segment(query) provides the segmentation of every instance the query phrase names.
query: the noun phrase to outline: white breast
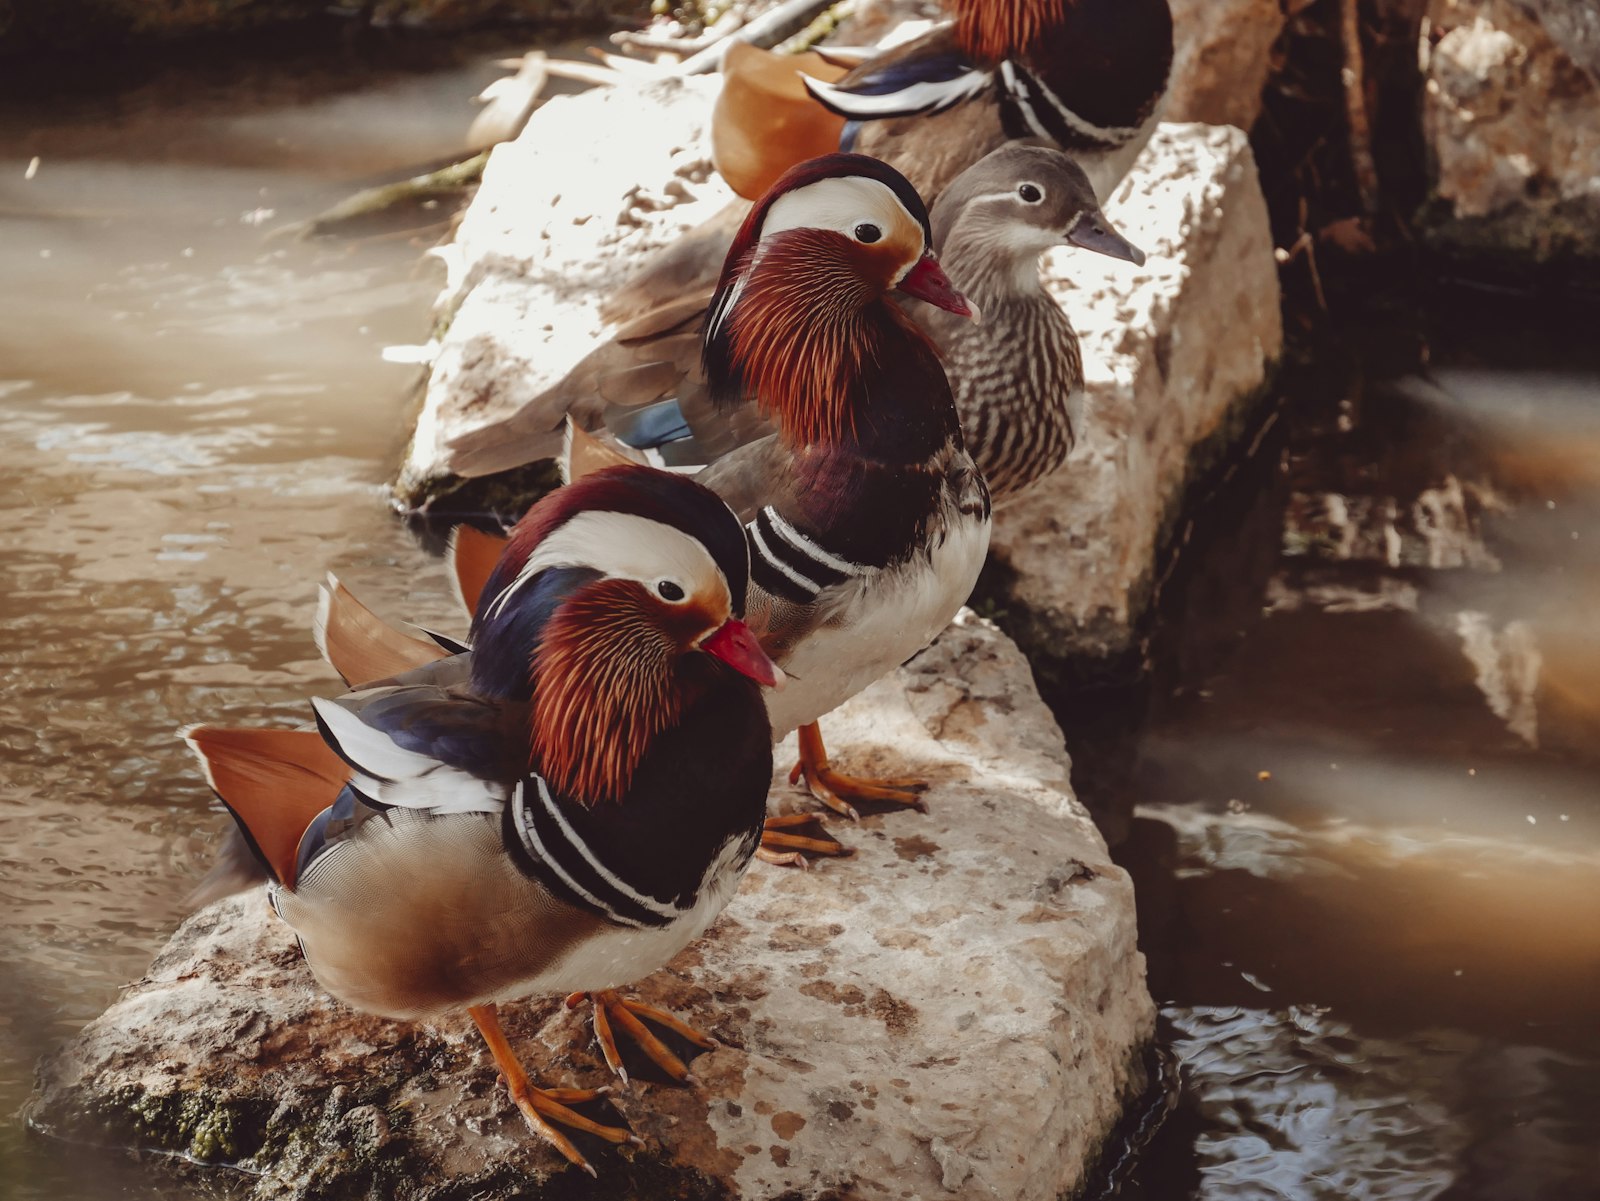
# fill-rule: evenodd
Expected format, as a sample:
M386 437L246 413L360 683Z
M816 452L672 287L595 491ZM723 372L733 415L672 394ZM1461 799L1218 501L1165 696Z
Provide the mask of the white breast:
M951 513L946 539L927 557L916 555L908 563L868 574L844 584L834 618L806 636L780 664L791 677L783 691L765 691L775 741L798 727L817 720L920 651L944 630L971 593L984 562L990 535L990 520Z

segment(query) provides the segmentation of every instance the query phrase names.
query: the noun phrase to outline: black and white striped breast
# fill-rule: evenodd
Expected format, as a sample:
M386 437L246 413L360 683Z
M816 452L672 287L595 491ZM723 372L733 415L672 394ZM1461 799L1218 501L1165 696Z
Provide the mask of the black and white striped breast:
M1141 139L1165 92L1173 54L1172 20L1167 0L1083 0L1068 7L1059 23L1043 31L1023 55L1002 61L995 72L1003 125L1009 138L1046 137L1065 150L1085 154L1109 152Z
M694 907L704 864L691 865L693 878L684 877L685 890L669 898L659 897L628 882L622 865L608 863L599 846L580 827L585 825L576 812L566 813L541 777L534 775L516 785L506 813L507 841L520 868L539 882L552 896L618 925L641 929L667 927Z
M804 534L769 505L762 508L746 528L751 554L751 580L768 593L800 605L810 604L826 589L867 574L872 568L831 553L816 540Z
M1003 127L1008 137L1015 139L1034 137L1047 139L1066 151L1110 150L1130 140L1137 131L1121 127L1101 127L1078 116L1042 81L1021 65L1009 60L1002 63L996 74Z

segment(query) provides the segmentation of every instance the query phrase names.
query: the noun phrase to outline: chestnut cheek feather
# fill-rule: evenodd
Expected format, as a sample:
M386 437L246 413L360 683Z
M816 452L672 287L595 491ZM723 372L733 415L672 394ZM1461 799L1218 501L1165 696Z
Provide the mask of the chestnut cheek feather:
M685 651L692 649L703 632L720 624L727 616L727 604L718 606L709 598L696 594L686 602L674 604L650 598L660 627L672 644Z
M902 265L909 256L905 248L896 241L886 240L872 245L852 244L854 271L869 287L872 291L881 294L886 293L893 289Z
M612 579L593 584L574 596L552 617L534 659L535 682L530 731L532 762L561 792L589 805L625 796L635 769L658 732L676 722L681 699L672 687L669 646L664 639L660 620L641 584Z

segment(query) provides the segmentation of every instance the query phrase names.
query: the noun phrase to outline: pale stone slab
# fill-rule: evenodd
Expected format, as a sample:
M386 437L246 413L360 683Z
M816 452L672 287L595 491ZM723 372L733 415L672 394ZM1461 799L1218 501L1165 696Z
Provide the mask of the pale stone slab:
M255 1199L376 1195L399 1201L514 1197L971 1198L1046 1201L1073 1194L1142 1076L1138 1053L1151 1036L1154 1016L1136 940L1132 888L1072 793L1059 729L1034 690L1026 660L992 625L965 613L933 648L828 719L831 750L849 766L928 776L930 812L877 815L838 831L858 853L807 873L756 865L714 930L637 991L721 1037L728 1045L694 1060L699 1089L637 1084L616 1103L649 1146L626 1157L599 1152L594 1186L526 1132L466 1018L435 1030L358 1015L323 997L259 891L215 905L189 919L138 984L42 1067L33 1124L63 1137L152 1148L247 1169L239 1181ZM548 1085L597 1085L607 1078L580 1015L549 999L506 1007L507 1028L536 1080Z
M553 98L536 111L517 140L496 147L454 242L438 251L449 271L436 307L442 327L415 433L400 472L395 495L405 508L422 508L450 487L459 465L449 446L454 438L510 422L529 405L555 389L577 400L595 392L585 358L607 346L599 305L646 257L721 210L734 197L708 160L706 123L721 80L718 76L677 77Z
M1047 261L1047 283L1080 332L1088 393L1085 434L1062 469L998 512L991 551L1012 573L1005 586L1009 628L1034 658L1113 657L1127 649L1147 604L1156 557L1196 464L1225 451L1240 427L1242 404L1263 390L1282 347L1278 283L1264 202L1247 138L1234 127L1163 124L1106 209L1121 231L1149 256L1144 269L1079 251L1053 250Z

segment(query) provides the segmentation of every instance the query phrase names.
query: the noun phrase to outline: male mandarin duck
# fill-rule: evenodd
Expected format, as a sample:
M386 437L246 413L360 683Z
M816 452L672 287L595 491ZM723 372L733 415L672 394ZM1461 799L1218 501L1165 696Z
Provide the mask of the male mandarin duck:
M783 170L824 144L880 157L898 168L930 204L960 172L1008 140L1039 139L1073 155L1101 200L1110 196L1154 131L1173 60L1173 30L1168 0L945 0L952 20L846 70L813 55L789 57L742 47L724 60L725 86L712 115L713 160L736 193L752 200ZM602 317L619 326L635 321L714 278L743 205L734 205L649 258L601 307ZM813 102L809 105L795 94L803 86Z
M766 651L792 676L785 693L767 698L774 738L799 730L799 762L792 776L830 807L854 818L853 798L918 804L912 781L874 782L840 774L829 763L816 721L930 643L949 624L975 584L987 550L991 519L989 492L964 444L953 398L936 346L888 297L895 290L962 317L977 316L935 261L928 212L904 176L878 159L834 153L791 168L752 210L735 238L703 325L703 364L712 403L734 407L750 396L777 431L730 450L696 477L727 501L747 526L752 566L750 620Z
M658 969L705 930L729 900L759 841L772 762L770 732L758 685L779 685L783 677L740 619L748 596L749 563L741 524L714 493L682 477L630 465L601 472L539 501L519 523L491 575L492 600L477 612L470 652L453 653L420 642L396 664L412 669L314 705L317 727L310 730L241 730L199 726L186 732L208 778L271 875L271 905L296 932L310 968L326 991L358 1009L402 1020L425 1020L465 1008L478 1025L521 1113L574 1164L594 1171L554 1122L618 1143L637 1140L623 1128L600 1125L567 1108L598 1091L533 1088L499 1026L496 1004L537 993L589 994L606 1058L619 1066L609 1026L618 1022L674 1077L693 1079L637 1018L642 1013L707 1046L710 1040L662 1013L612 991Z
M832 138L839 147L881 157L901 170L930 202L966 167L1008 139L1041 138L1076 157L1098 195L1107 196L1149 138L1167 83L1173 55L1173 29L1168 0L945 0L952 19L910 41L886 50L847 70L810 58L753 52L746 48L725 62L726 94L712 117L715 162L733 188L748 199L761 195L763 183L801 157L802 148ZM797 103L794 92L802 85L816 104L809 111Z

